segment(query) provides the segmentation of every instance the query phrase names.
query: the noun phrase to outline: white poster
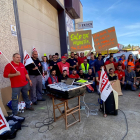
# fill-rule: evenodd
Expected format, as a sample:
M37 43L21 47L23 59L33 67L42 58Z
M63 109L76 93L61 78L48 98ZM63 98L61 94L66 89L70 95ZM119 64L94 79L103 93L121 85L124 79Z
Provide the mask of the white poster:
M17 36L16 26L12 25L11 26L11 32L13 36Z

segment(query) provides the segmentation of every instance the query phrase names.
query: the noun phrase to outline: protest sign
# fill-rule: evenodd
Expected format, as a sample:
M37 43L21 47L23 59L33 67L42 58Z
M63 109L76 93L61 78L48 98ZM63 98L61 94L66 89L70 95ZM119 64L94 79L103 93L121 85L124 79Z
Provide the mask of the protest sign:
M123 95L121 88L120 81L121 80L116 80L115 82L111 81L110 82L112 86L113 89L117 92L119 96L122 95Z
M102 51L104 50L118 46L118 43L115 30L115 27L110 27L112 28L109 28L105 30L98 32L92 35L94 42L94 46L96 50L96 52Z
M69 32L69 41L70 49L72 52L81 51L87 50L91 50L93 49L92 45L92 41L91 30L87 30L83 31L79 31L73 32Z
M112 68L113 68L114 71L115 69L115 68L113 63L109 63L111 64L106 65L106 69L109 74L109 69Z

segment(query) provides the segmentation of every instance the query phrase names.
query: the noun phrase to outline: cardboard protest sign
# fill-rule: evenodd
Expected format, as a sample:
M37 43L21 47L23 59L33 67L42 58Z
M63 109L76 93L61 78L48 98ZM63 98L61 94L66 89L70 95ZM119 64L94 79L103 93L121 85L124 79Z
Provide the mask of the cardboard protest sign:
M6 116L7 118L8 115L6 110L0 98L0 106L5 117Z
M109 28L105 30L98 32L92 35L94 42L94 46L96 50L96 52L102 51L110 48L118 46L118 43L115 30L115 27L110 27L112 28Z
M106 65L106 69L109 74L109 69L112 68L113 68L115 72L115 68L113 63L109 63L111 64Z
M115 82L111 81L110 82L112 86L113 89L117 92L119 96L122 95L123 95L121 88L120 81L121 80L116 80Z
M72 52L81 51L87 50L91 50L93 49L92 44L92 37L91 30L87 30L83 31L79 31L73 32L69 32L69 41L70 49Z

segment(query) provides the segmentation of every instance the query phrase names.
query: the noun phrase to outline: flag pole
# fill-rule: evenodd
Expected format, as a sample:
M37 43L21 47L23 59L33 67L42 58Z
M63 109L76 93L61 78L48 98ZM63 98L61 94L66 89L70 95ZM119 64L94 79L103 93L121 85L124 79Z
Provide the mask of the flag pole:
M2 53L5 58L11 65L16 71L17 72L16 68L13 66L6 56Z

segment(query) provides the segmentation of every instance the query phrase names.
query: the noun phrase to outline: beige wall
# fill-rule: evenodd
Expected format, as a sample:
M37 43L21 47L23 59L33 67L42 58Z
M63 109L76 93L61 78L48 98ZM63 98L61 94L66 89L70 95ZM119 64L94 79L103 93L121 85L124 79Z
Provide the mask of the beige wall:
M11 62L12 58L12 55L17 52L19 52L18 41L17 42L17 37L11 35L11 29L10 25L15 25L15 19L13 5L13 0L0 0L0 51L2 51ZM10 86L10 80L8 78L4 78L3 75L4 68L5 66L8 62L3 56L4 55L0 55L0 92L2 87L3 88Z
M64 6L64 0L59 0L62 5Z
M48 57L49 54L53 54L56 52L60 53L60 41L59 37L58 18L58 14L56 9L50 5L50 3L46 0L17 0L18 6L19 16L21 32L23 48L23 52L25 49L30 55L33 47L34 46L35 47L40 55L41 56L45 53L46 53Z
M77 27L78 29L78 25L76 23L81 22L83 22L83 7L80 1L80 18L75 20L75 26L76 29L74 30L78 31Z

